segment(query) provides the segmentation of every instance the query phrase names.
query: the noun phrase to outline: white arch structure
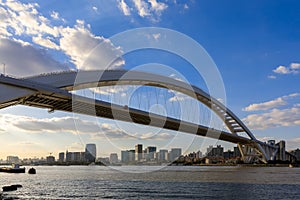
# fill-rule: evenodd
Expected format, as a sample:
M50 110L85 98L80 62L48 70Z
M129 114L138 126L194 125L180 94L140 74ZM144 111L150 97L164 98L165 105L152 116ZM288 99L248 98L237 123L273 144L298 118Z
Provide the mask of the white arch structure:
M258 159L264 162L274 160L279 147L269 145L258 140L255 137L242 121L236 115L220 102L199 88L175 79L154 74L137 71L115 70L109 71L83 71L77 72L73 71L40 75L34 77L19 79L1 75L0 78L0 109L17 104L49 109L49 111L59 110L69 112L73 112L95 116L102 117L158 127L173 130L209 137L238 144L240 151L245 162L249 162L254 159ZM165 88L180 92L198 100L209 108L219 116L224 122L230 132L219 131L212 128L199 125L177 119L162 116L131 108L125 108L121 106L72 94L71 91L81 89L114 85L144 85ZM245 133L248 138L237 135L241 132Z

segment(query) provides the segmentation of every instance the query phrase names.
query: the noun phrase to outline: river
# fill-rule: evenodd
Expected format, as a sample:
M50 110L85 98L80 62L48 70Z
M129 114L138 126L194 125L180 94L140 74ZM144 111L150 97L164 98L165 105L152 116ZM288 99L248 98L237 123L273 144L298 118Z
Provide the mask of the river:
M167 199L254 199L283 199L300 200L300 168L274 167L226 167L182 166L171 166L163 168L158 168L154 166L120 166L112 168L100 166L36 166L37 174L31 175L27 173L23 174L14 174L0 173L0 186L15 184L21 184L23 187L15 191L3 193L3 199L58 199L62 200L77 199ZM126 171L136 172L134 173L127 173Z

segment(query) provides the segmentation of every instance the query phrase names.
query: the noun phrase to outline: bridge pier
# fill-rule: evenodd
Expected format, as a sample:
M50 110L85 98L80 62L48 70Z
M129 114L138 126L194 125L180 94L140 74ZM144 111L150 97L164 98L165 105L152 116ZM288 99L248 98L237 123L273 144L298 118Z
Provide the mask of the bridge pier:
M238 144L238 147L240 151L242 158L243 162L248 164L256 162L261 161L265 163L267 162L263 155L262 154L257 148L252 145Z

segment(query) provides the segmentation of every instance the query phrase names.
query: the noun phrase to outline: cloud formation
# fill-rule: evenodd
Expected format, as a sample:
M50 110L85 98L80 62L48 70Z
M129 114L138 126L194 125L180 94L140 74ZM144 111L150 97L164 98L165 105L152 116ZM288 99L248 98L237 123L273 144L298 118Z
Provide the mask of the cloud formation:
M248 115L242 120L252 129L263 129L274 128L284 126L296 126L300 125L300 112L299 101L298 97L300 96L300 93L293 93L288 95L287 95L268 101L262 103L252 104L248 106L243 109L245 111L258 111L258 113Z
M243 111L257 111L262 110L260 111L268 110L274 108L276 108L282 106L287 105L287 100L289 99L300 95L299 93L294 93L289 95L288 95L276 98L276 99L269 101L261 103L251 104L243 109Z
M0 123L1 127L4 127L0 131L6 131L12 128L16 128L22 131L32 134L57 133L62 133L81 134L90 135L91 139L103 139L107 138L112 139L128 139L159 140L170 139L176 136L173 134L166 132L159 133L157 134L150 131L141 133L137 132L131 134L127 134L113 123L103 123L99 124L95 121L86 120L81 118L65 116L67 117L40 118L30 117L17 115L7 114L2 114L0 117L1 122Z
M118 8L122 11L125 16L130 16L131 14L130 9L126 2L123 0L119 0L118 3Z
M122 12L125 16L130 16L134 11L139 17L143 18L147 18L155 22L159 21L162 14L168 7L167 3L159 2L156 0L126 0L128 1L123 0L119 0L118 3L118 7Z
M73 27L64 26L64 23L58 25L53 25L51 20L39 13L39 5L36 3L22 3L18 1L0 1L0 38L25 44L29 44L28 42L33 42L32 46L36 45L45 49L55 50L66 55L70 58L70 62L74 64L76 68L83 69L91 69L118 68L124 64L124 60L121 58L122 52L120 48L113 45L110 40L103 37L94 35L90 29L90 25L81 20L78 19ZM55 20L57 24L65 21L60 16L58 12L52 11L50 17ZM35 60L26 54L17 54L24 58ZM7 57L6 60L7 64L15 61L7 59L13 55ZM44 51L43 53L44 57L49 56ZM45 68L47 68L47 62L43 64ZM24 38L30 38L25 43ZM94 48L99 46L102 48ZM10 68L14 68L11 65ZM48 72L47 70L42 72Z
M22 44L18 42L12 40L6 39L0 39L0 62L5 63L6 69L6 74L18 76L30 76L36 74L65 70L69 69L67 66L60 63L53 59L46 51L42 49L38 49L30 45ZM17 59L15 58L17 54Z
M260 114L253 114L249 115L245 118L243 120L249 127L251 129L257 130L261 129L274 128L284 126L299 126L300 124L300 108L293 107L293 108L282 109L282 110L278 109L274 109L270 111Z
M289 67L288 67L281 65L277 67L277 68L273 70L274 73L279 74L298 74L299 72L300 67L300 63L291 63Z

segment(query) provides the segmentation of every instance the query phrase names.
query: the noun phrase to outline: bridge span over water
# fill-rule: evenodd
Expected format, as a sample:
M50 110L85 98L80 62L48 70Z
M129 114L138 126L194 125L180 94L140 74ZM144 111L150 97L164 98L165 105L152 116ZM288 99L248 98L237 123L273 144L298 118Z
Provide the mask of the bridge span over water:
M256 139L252 133L246 126L233 112L220 102L199 88L178 80L172 78L144 72L137 71L115 70L110 71L83 71L77 72L73 71L57 73L47 74L26 78L16 78L0 75L0 109L15 105L25 105L35 107L48 109L52 111L56 110L76 113L118 120L183 132L218 139L229 142L238 144L242 157L245 162L250 162L258 159L263 162L274 160L279 151L278 146L270 145ZM171 117L167 117L134 108L126 107L101 100L97 100L77 95L71 91L82 89L109 86L116 85L144 85L168 89L182 93L195 99L205 105L221 118L229 131L223 131ZM242 132L246 137L238 135Z

